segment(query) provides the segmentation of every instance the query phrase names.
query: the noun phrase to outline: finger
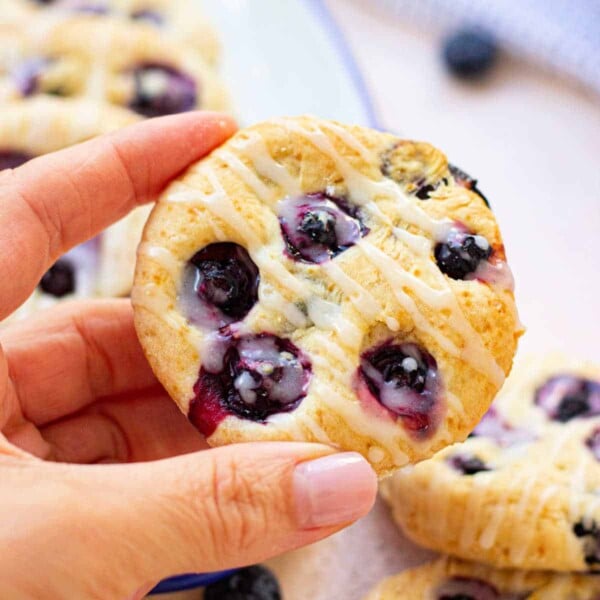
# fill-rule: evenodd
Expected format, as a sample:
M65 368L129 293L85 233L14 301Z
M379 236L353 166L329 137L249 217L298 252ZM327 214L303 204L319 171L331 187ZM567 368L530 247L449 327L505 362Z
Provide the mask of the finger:
M10 555L0 569L10 569L12 583L24 578L28 585L37 585L28 568L43 558L55 580L63 585L61 597L126 597L142 585L177 573L213 571L259 562L269 557L324 538L368 512L376 497L376 477L367 462L358 454L332 454L331 448L315 445L271 442L259 444L243 444L198 453L155 463L65 468L56 466L37 478L35 519L28 521L27 535L12 540ZM50 503L45 501L45 491L50 485L53 493ZM18 557L29 556L26 566ZM85 572L85 578L71 575ZM48 594L49 590L31 590Z
M0 175L0 271L11 285L0 286L0 318L9 314L30 295L44 273L58 257L72 247L92 237L127 213L137 205L155 198L165 185L187 166L203 156L230 136L236 127L230 118L214 113L195 112L147 121L58 152L35 159L13 171L3 171Z
M207 448L207 443L162 389L158 388L142 393L119 397L104 401L98 401L76 414L45 426L41 431L42 438L52 447L51 457L54 461L83 464L103 462L139 462L161 459L193 452Z
M2 344L18 406L26 419L38 425L43 425L80 410L97 399L116 394L146 390L158 384L144 356L134 330L131 304L127 299L109 300L66 303L32 317L26 322L16 324L1 332ZM12 416L4 414L5 421Z

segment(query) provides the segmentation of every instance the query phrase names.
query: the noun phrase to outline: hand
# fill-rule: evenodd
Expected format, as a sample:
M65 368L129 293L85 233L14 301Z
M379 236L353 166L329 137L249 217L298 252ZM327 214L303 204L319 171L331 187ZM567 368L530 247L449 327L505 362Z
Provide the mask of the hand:
M184 572L201 572L246 565L325 537L368 512L374 500L377 479L365 460L353 453L335 454L329 447L296 443L256 443L202 451L207 445L162 390L146 362L135 335L129 300L70 302L0 331L0 548L0 598L106 599L139 598L161 578ZM27 163L19 169L0 173L0 319L6 317L29 296L45 271L68 249L92 237L140 203L151 201L175 175L225 140L234 131L234 124L222 115L191 113L147 122Z

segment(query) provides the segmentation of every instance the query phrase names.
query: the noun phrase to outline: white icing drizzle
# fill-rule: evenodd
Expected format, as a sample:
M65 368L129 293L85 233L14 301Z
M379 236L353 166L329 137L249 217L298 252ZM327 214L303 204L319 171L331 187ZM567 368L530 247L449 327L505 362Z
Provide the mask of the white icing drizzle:
M232 142L233 147L250 157L257 171L274 182L287 192L291 196L298 196L302 194L302 190L297 179L291 176L287 169L272 158L262 137L258 134L250 131L246 139L239 139Z
M363 317L370 320L376 320L383 312L383 308L371 293L363 287L353 278L346 274L344 270L332 261L321 265L323 271L344 293Z
M380 273L389 283L393 293L399 303L409 314L417 327L431 336L447 352L455 356L463 358L479 371L489 376L497 385L501 385L504 380L504 373L484 345L481 339L473 329L462 313L451 290L436 290L426 285L423 280L399 268L396 262L376 247L365 240L361 240L357 245L370 260ZM450 320L455 330L459 331L464 342L464 348L459 348L436 328L430 324L426 318L419 310L413 299L404 291L404 287L410 288L427 305L436 309L447 308L451 310Z
M527 538L521 545L517 544L512 545L510 550L512 558L516 563L520 563L526 557L532 542L535 538L537 531L536 527L524 527L521 533ZM560 492L560 487L555 485L548 485L540 495L535 510L530 516L528 522L533 524L538 522L538 518L542 512L545 506L554 496Z

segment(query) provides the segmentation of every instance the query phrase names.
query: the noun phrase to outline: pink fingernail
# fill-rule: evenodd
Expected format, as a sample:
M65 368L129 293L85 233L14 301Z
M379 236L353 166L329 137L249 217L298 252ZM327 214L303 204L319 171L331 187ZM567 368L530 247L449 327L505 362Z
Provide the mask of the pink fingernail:
M293 481L298 524L302 528L307 529L339 525L351 522L365 515L374 503L377 487L377 478L367 461L359 453L340 453L302 463L296 467Z

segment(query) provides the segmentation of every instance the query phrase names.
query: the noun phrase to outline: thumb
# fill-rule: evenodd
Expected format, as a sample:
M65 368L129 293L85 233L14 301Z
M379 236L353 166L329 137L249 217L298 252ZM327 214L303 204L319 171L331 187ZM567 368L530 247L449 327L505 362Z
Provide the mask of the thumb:
M187 572L207 572L255 563L288 550L314 542L327 536L367 513L373 505L377 487L376 476L364 458L356 453L334 453L330 447L309 444L267 442L235 445L151 463L70 468L68 472L85 490L84 497L79 499L81 517L87 525L87 540L93 531L93 547L79 549L81 554L68 561L71 573L83 572L98 585L105 579L105 593L119 582L118 593L125 597L140 586L176 574ZM99 561L99 573L89 574L84 572ZM81 564L81 571L74 570L73 564Z

